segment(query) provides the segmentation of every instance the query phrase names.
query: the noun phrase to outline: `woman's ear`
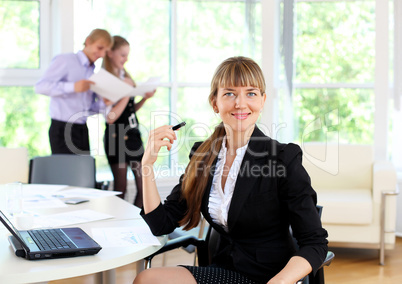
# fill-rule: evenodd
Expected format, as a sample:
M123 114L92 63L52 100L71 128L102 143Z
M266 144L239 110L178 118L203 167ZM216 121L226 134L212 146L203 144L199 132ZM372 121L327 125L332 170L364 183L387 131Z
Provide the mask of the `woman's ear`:
M263 92L262 97L261 106L260 113L264 112L263 111L264 105L265 105L266 97L267 97L265 92L264 94Z
M216 99L214 98L211 104L215 113L219 113L219 110L216 104Z

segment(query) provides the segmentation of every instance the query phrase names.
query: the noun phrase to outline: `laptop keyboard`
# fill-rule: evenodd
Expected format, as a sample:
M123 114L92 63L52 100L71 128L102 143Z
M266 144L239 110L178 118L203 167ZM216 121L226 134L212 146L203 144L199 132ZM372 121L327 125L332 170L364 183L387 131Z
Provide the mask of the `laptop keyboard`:
M60 229L46 229L44 230L32 230L28 231L28 232L32 238L36 243L41 250L60 249L77 248L65 235Z

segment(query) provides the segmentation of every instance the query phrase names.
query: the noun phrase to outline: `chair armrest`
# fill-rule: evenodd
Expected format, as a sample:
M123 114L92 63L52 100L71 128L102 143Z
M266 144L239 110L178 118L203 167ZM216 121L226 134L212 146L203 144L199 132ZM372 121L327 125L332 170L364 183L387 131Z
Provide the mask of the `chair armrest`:
M376 203L381 203L381 195L383 191L396 192L397 188L397 176L396 171L392 163L388 161L376 161L373 166L373 198Z
M194 245L198 248L206 245L206 242L195 237L190 235L186 235L188 236L184 236L173 239L168 241L161 249L147 257L143 259L145 259L149 261L155 256L166 252L175 249L182 247L186 247L190 245Z
M333 258L334 260L335 255L332 251L328 251L327 254L327 255L324 261L320 267L318 268L320 269L324 267L325 266L329 266L332 262Z

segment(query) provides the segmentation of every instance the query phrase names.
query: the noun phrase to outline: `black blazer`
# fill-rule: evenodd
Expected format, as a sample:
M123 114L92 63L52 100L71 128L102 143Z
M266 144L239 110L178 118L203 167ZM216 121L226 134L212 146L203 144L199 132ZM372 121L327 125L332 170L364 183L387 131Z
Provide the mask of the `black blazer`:
M213 263L225 268L236 270L258 281L266 282L280 271L292 256L297 255L306 259L311 265L315 274L327 255L327 231L322 228L320 218L316 209L316 194L311 186L310 179L302 164L302 152L299 146L292 144L282 144L264 135L259 129L255 127L240 169L228 214L228 233L219 225L214 223L208 211L208 202L213 176L212 169L201 207L201 212L210 225L220 234L220 243L218 251L213 258ZM181 178L179 183L172 191L164 203L148 214L141 213L144 219L148 224L153 234L158 235L168 234L176 228L186 212L186 202L181 197ZM289 233L290 224L300 248L296 251ZM192 149L192 153L201 144L197 142Z

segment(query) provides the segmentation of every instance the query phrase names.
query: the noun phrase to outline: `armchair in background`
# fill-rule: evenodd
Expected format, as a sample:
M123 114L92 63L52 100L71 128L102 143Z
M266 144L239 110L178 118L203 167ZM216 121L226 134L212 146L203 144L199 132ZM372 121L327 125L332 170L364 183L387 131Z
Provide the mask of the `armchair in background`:
M303 164L310 176L313 187L317 192L319 204L325 208L322 217L323 227L327 229L329 236L329 247L342 247L379 249L380 255L380 264L384 264L385 249L394 249L395 241L396 211L397 179L396 172L392 164L387 161L374 161L373 147L369 145L334 144L314 143L306 143L302 145L303 151Z
M0 184L15 182L28 183L28 150L22 147L18 148L14 148L0 147L0 155L1 159L0 166Z

